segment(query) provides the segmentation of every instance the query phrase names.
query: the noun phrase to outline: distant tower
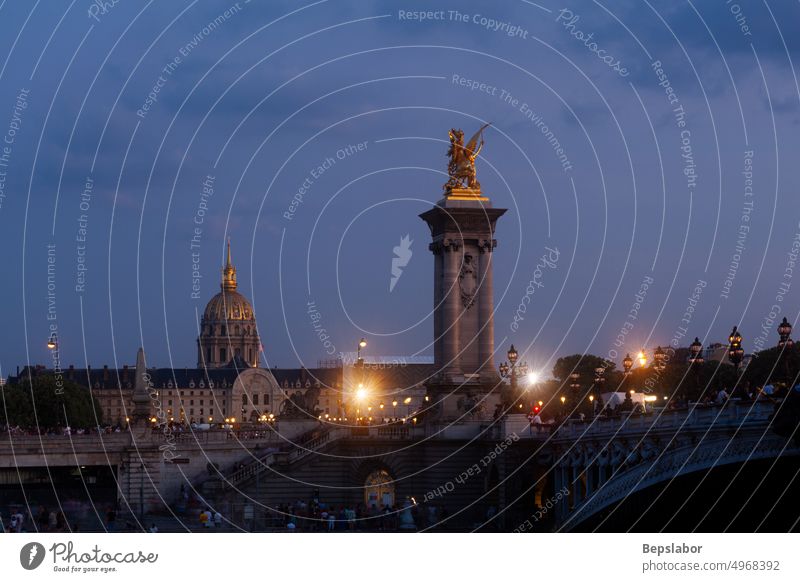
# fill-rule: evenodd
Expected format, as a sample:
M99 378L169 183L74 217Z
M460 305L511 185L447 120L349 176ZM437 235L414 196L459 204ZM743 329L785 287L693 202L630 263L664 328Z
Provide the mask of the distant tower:
M490 200L482 195L480 184L475 178L474 162L483 143L481 128L465 147L463 143L463 133L459 130L451 130L450 179L444 187L446 195L431 209L419 216L430 226L432 241L429 247L434 256L434 357L437 374L429 386L439 385L448 390L455 388L491 390L500 382L494 365L493 284L492 256L497 243L494 236L496 222L507 210L492 208Z
M260 345L253 308L249 301L241 294L237 292L236 270L231 261L230 239L227 244L227 260L222 272L221 292L214 296L207 305L202 318L198 343L198 368L220 368L233 363L240 367L258 367Z

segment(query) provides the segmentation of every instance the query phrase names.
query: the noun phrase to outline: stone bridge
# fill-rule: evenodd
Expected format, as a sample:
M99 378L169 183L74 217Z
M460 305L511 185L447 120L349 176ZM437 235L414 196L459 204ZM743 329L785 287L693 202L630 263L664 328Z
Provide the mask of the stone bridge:
M552 438L554 491L564 491L563 495L555 495L555 528L561 531L571 530L604 509L612 507L634 493L688 474L733 464L800 455L800 449L791 441L774 434L771 426L774 406L772 402L738 402L731 400L725 406L696 407L685 410L666 411L581 422L570 421L561 427Z

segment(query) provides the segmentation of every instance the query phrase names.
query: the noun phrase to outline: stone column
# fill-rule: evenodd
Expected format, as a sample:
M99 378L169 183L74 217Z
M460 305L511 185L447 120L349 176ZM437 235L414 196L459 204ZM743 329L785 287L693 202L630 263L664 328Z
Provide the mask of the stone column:
M479 357L481 365L481 377L495 378L496 374L494 363L494 337L493 314L493 276L492 261L493 251L496 241L492 240L480 240L479 245L480 250L479 261L479 268L480 284L478 301L479 309Z
M577 507L580 502L582 498L581 484L580 475L580 467L576 466L572 466L572 485L574 489L573 507Z
M428 246L434 256L434 285L433 304L434 360L437 364L442 362L442 343L443 339L442 335L443 295L443 287L442 282L444 253L442 243L432 243Z
M446 239L443 244L444 254L444 275L442 279L443 306L442 331L442 361L445 379L449 380L454 376L458 376L462 374L459 361L460 344L459 339L459 323L461 308L461 303L459 281L459 276L461 265L461 241L454 239Z

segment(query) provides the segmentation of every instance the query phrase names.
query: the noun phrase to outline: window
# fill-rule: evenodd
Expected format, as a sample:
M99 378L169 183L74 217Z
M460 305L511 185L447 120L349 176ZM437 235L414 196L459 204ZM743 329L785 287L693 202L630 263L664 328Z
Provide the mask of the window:
M227 353L225 348L220 348L220 359L222 363L226 362L227 358Z
M208 362L212 360L212 350L211 348L207 348L207 353L206 362Z
M242 405L245 406L248 404L248 396L247 394L243 394L242 397Z
M266 405L264 406L269 405L270 398L269 394L264 394L263 397L263 404Z
M253 397L253 405L256 406L259 404L259 398L258 394L254 394Z
M227 335L227 329L225 325L221 326L221 335L223 336Z
M235 356L237 357L241 357L241 349L239 348L235 348Z

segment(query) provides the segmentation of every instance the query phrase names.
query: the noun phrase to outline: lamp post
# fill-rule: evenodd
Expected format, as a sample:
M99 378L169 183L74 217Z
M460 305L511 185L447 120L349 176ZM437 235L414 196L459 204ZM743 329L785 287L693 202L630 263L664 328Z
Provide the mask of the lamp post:
M660 347L662 346L658 346L654 351L653 358L654 356L654 362L653 367L657 372L661 372L665 369L666 365L666 359L667 355L665 351Z
M518 377L528 375L528 369L527 363L518 363L518 359L519 355L513 344L507 352L508 362L502 362L499 366L499 371L502 378L508 378L510 382L511 395L506 404L509 405L512 401L518 397Z
M593 394L589 396L592 415L594 415L595 409L595 398L597 398L599 403L601 402L600 398L604 391L603 390L606 380L604 375L605 367L599 366L594 370L595 374L594 383L595 389Z
M782 367L785 379L789 380L789 368L786 356L783 352L793 347L794 343L790 337L792 329L792 325L788 321L786 317L784 317L782 322L778 327L778 331L780 338L778 346L781 350L780 358L782 362Z
M690 367L693 369L696 383L697 394L699 397L700 391L700 368L704 362L704 358L702 354L703 348L702 344L697 336L690 346Z
M741 346L743 338L735 325L729 337L729 349L728 354L730 361L734 364L737 375L738 375L744 355L744 351Z
M622 384L623 388L627 385L627 380L631 373L631 369L633 365L633 360L628 352L623 360L623 380Z
M363 359L361 356L361 350L367 346L366 340L362 337L358 343L357 350L357 363L356 361L357 366L363 367L364 363Z
M778 348L789 348L793 347L794 342L790 337L792 330L792 325L788 321L786 317L784 317L782 323L778 327L778 333L780 337L778 344Z

